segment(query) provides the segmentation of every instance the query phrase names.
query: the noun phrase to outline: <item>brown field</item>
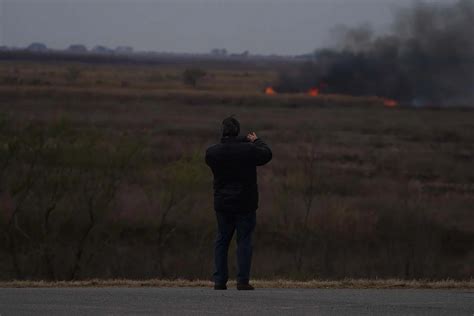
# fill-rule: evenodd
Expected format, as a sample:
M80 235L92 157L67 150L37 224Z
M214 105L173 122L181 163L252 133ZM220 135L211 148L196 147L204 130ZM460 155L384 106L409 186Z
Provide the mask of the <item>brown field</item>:
M314 97L303 95L266 96L261 91L277 77L274 69L249 65L241 68L206 67L207 76L193 89L180 80L186 65L98 65L54 63L45 64L8 62L0 65L0 279L58 280L178 278L196 280L209 278L212 270L212 245L215 229L212 201L212 176L203 159L205 148L219 140L220 120L234 113L241 122L243 131L255 131L272 146L274 161L259 170L260 203L254 253L253 276L260 279L314 280L375 279L471 280L474 273L474 168L474 110L454 108L446 109L385 108L381 99L325 95ZM231 272L235 258L233 249L230 256Z

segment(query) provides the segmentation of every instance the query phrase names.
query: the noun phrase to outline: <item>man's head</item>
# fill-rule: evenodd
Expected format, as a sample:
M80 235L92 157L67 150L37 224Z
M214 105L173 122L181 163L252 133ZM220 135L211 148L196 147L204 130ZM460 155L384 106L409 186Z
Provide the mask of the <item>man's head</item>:
M224 137L235 137L239 135L240 131L240 124L237 119L231 116L223 120L222 125L222 133Z

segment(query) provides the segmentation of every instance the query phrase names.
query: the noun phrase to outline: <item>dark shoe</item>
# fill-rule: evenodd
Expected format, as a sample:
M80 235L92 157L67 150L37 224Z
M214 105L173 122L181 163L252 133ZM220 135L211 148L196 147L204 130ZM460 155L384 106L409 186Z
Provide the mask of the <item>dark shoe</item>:
M215 284L214 286L214 290L227 290L227 286L224 284Z
M237 284L237 290L255 290L255 288L251 285L247 283L248 284Z

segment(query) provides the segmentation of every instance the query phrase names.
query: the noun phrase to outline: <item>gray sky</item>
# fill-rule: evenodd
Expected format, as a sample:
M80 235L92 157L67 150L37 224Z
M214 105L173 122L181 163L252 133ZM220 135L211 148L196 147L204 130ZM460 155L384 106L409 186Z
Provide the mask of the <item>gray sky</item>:
M214 48L225 48L230 52L241 52L247 50L254 54L298 54L310 52L316 48L324 46L330 39L330 31L337 23L352 26L367 22L371 23L377 31L382 32L388 29L392 19L393 9L410 4L412 0L222 0L37 0L0 0L0 45L23 47L34 41L42 42L53 48L64 48L72 44L80 43L90 47L100 44L114 48L120 45L131 45L137 50L147 50L175 52L207 52ZM453 2L453 0L436 0L440 2Z

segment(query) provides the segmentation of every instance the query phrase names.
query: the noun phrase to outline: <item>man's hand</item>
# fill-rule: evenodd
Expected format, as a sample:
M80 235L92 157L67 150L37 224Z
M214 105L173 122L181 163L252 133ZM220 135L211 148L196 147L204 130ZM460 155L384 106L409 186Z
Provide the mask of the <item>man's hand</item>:
M251 132L247 135L247 139L251 142L253 142L258 138L256 134L254 133L256 132Z

